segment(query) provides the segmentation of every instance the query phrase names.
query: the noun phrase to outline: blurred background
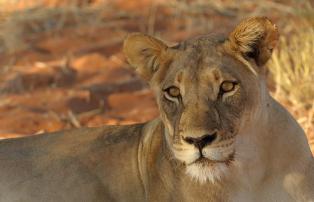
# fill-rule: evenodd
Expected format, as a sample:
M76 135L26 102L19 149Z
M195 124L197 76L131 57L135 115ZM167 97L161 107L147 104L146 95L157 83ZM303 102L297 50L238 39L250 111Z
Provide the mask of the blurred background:
M275 50L272 59L268 64L268 82L272 95L290 111L305 130L314 154L314 0L148 0L0 0L0 138L7 138L38 134L72 128L101 126L107 124L129 124L143 122L157 117L158 113L152 92L148 88L147 84L130 70L121 51L124 37L131 32L143 32L159 37L170 43L180 41L201 34L212 32L228 33L241 19L252 16L267 16L278 25L281 35L279 47Z

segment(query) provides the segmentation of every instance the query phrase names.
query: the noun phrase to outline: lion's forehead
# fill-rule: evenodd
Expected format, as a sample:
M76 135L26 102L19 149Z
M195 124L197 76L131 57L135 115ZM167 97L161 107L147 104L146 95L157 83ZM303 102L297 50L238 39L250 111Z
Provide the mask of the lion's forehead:
M216 46L217 44L221 44L225 41L226 37L224 35L214 34L210 34L208 35L203 35L193 38L186 40L180 43L177 47L182 50L186 50L192 47L198 49L204 48L212 46Z
M198 87L205 87L211 88L212 85L219 85L222 81L227 80L238 80L236 81L247 80L254 75L249 72L247 67L235 58L225 52L219 45L219 43L209 42L205 41L203 44L198 41L186 46L184 50L182 48L177 55L173 57L169 67L165 75L163 80L165 85L176 84L179 82L189 88Z
M179 50L176 55L172 59L170 69L174 70L170 72L174 76L180 71L188 72L187 74L194 77L197 75L203 75L207 73L211 73L211 69L216 68L214 69L219 69L223 72L228 72L228 66L231 66L237 62L227 57L229 57L224 51L221 46L222 42L217 39L213 37L202 37L193 39L182 42L177 48Z
M187 45L186 45L184 50L179 52L179 56L178 60L182 63L182 65L189 67L188 66L196 67L194 66L197 64L196 68L204 65L215 64L219 64L221 61L221 55L219 49L219 44L206 41L204 41L204 44L198 41L191 44Z
M201 37L201 38L186 41L181 43L177 48L179 51L172 57L172 61L167 64L170 64L163 73L160 85L159 85L162 89L166 89L172 86L179 87L184 102L188 102L188 100L215 100L219 93L220 85L225 81L232 81L244 84L252 83L253 76L242 62L225 52L221 45L222 42L214 38ZM241 92L247 92L244 88Z
M168 71L164 80L164 85L167 86L173 85L183 87L181 88L195 89L202 89L207 90L215 86L219 85L222 81L227 80L238 80L239 78L238 74L230 69L229 67L232 67L232 64L224 63L224 59L221 57L208 54L208 55L201 56L203 58L196 58L200 56L186 58L183 60L178 60L178 62L174 62Z

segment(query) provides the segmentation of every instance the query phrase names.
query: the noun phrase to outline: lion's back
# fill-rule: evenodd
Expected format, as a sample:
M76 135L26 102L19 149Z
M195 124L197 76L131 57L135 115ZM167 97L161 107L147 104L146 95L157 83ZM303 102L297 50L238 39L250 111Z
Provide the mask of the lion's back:
M128 146L130 147L128 155L133 152L132 145L137 145L137 140L140 135L140 126L136 125L134 126L109 126L98 128L85 128L35 136L31 137L4 140L0 141L0 202L5 201L73 201L97 201L101 199L111 200L113 196L109 195L108 185L113 182L108 182L101 179L100 175L103 175L99 167L105 172L108 168L115 167L111 164L120 164L112 153L112 148L117 147L121 150ZM111 154L114 158L109 158ZM102 164L107 161L107 164Z

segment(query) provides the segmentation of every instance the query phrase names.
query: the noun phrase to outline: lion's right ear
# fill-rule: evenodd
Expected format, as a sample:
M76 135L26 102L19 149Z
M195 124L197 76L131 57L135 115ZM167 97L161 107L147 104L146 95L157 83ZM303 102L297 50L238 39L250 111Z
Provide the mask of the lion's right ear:
M161 41L151 36L143 34L137 33L132 34L128 35L124 42L123 51L127 59L131 66L135 68L136 72L145 79L149 81L152 77L153 73L157 71L160 65L162 58L166 51L168 47Z
M242 21L230 34L228 40L225 44L225 47L235 55L239 55L248 58L254 59L255 63L259 66L261 66L265 64L271 56L272 52L276 45L278 41L279 34L277 28L270 20L265 17L254 17Z

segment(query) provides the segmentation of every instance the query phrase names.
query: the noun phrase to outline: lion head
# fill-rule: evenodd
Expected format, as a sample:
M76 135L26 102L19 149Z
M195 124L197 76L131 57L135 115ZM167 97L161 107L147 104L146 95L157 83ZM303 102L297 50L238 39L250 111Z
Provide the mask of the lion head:
M182 42L175 46L169 47L163 42L151 36L137 33L128 36L124 44L124 52L128 61L144 79L148 81L155 93L160 112L160 116L165 126L165 137L174 157L185 165L187 174L201 182L217 180L228 173L228 169L237 157L237 148L235 142L248 123L253 120L260 112L261 106L264 102L265 83L263 77L263 66L270 57L278 39L278 33L276 28L267 18L255 17L243 21L226 37L214 35L207 35Z

